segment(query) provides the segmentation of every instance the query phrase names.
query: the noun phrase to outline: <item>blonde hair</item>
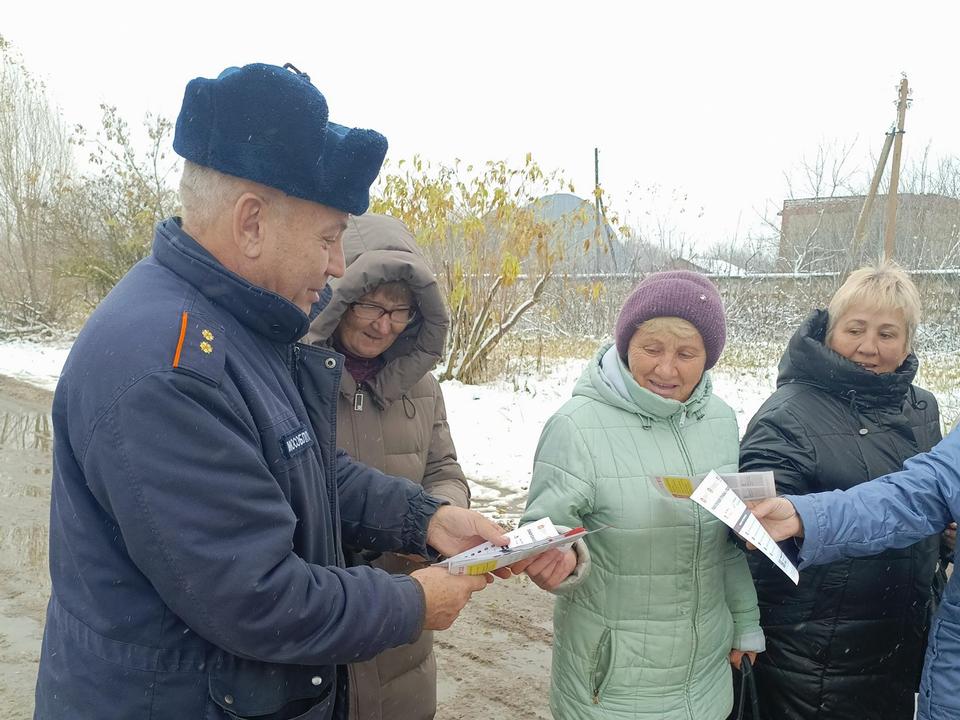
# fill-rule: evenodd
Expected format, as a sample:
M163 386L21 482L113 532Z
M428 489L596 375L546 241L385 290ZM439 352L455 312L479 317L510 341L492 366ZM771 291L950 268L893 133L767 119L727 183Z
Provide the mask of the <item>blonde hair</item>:
M916 330L921 318L922 308L919 292L907 273L895 262L889 260L862 267L852 272L833 296L828 306L827 339L831 335L835 324L852 306L860 304L881 310L902 312L906 323L907 335L906 349L911 352Z
M679 317L668 316L666 317L656 317L645 321L638 326L634 332L634 334L642 330L646 333L667 332L679 338L686 339L695 336L700 336L699 330L691 323Z

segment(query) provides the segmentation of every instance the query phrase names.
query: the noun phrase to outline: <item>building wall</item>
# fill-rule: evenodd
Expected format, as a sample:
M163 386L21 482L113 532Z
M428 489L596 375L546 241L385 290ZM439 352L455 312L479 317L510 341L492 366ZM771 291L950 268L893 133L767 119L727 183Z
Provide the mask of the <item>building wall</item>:
M781 214L781 230L778 269L785 272L831 271L858 265L882 254L886 196L877 197L872 208L862 246L851 256L853 235L865 198L861 196L785 200ZM898 204L896 242L896 256L901 263L912 269L926 269L960 265L960 199L937 195L901 194Z

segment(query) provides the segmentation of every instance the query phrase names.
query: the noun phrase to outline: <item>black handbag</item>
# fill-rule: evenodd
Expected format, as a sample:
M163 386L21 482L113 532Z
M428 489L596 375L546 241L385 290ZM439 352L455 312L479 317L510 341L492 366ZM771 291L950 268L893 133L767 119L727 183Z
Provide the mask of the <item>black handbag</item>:
M732 720L761 720L759 712L759 702L753 668L748 656L744 654L741 659L739 697L735 714L730 715ZM749 712L746 711L749 703Z

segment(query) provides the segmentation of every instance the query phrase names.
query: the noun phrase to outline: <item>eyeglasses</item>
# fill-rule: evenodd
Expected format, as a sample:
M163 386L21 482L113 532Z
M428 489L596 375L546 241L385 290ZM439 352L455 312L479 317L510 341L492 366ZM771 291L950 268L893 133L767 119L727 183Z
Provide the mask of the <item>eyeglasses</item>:
M411 323L416 317L417 313L415 308L409 307L402 307L389 310L379 305L369 303L357 302L352 302L349 306L357 317L364 320L373 321L378 320L386 314L389 316L389 320L392 325L403 327Z

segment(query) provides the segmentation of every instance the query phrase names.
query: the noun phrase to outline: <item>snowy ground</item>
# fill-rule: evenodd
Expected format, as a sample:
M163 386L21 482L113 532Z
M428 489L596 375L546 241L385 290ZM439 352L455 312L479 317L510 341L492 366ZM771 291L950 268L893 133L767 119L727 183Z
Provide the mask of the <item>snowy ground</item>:
M49 390L55 389L61 370L71 347L71 343L67 341L44 344L22 341L2 341L0 345L0 375L12 377Z

